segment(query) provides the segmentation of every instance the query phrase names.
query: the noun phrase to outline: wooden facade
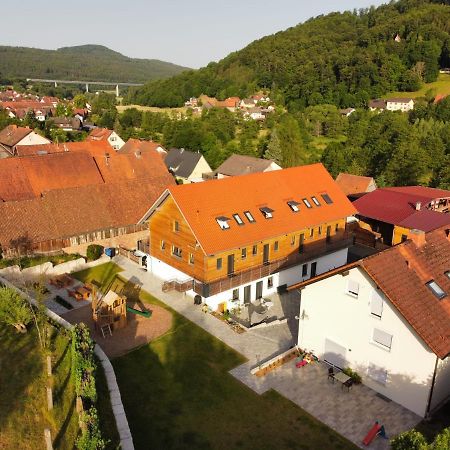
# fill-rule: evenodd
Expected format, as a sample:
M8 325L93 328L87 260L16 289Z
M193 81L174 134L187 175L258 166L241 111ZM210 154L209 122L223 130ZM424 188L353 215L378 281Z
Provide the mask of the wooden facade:
M239 276L245 274L245 281L251 281L321 255L350 246L349 235L346 230L346 218L315 225L311 228L303 229L290 233L272 237L262 241L250 242L245 246L232 249L212 255L207 255L197 241L192 231L172 197L170 195L159 205L157 213L151 216L149 221L150 231L149 253L154 257L190 276L196 280L194 290L199 293L205 294L203 289L198 288L198 284L217 286L223 284L224 288L220 288L218 292L238 285ZM212 295L217 289L209 290L208 294ZM228 233L226 229L221 233Z

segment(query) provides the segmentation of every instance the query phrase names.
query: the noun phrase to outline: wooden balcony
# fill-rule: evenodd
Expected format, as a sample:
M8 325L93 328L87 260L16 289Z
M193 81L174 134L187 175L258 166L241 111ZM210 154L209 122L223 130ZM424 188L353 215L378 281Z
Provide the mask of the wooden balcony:
M305 243L304 249L301 253L297 251L281 259L269 261L269 262L245 271L235 273L231 276L219 278L206 283L200 281L194 280L194 291L198 294L204 297L208 297L224 291L229 290L273 274L286 269L342 249L347 248L353 244L353 234L345 233L338 237L334 237L310 244Z

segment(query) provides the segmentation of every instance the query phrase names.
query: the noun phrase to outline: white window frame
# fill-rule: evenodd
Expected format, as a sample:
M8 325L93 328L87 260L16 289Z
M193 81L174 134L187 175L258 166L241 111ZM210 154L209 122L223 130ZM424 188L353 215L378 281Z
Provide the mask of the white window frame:
M311 209L312 207L312 206L308 199L307 198L303 198L302 200L304 204L305 204L308 209Z
M371 316L380 319L382 318L384 303L383 297L376 291L373 291L371 296L370 305L370 312Z
M392 347L393 335L379 328L374 327L373 329L372 336L372 342L381 348L388 351L391 351ZM388 341L389 339L389 345L386 345L386 340L383 338L387 338ZM378 334L378 337L375 335Z
M249 222L252 223L256 222L253 216L250 211L244 211L244 214Z
M355 298L359 298L360 284L358 281L351 279L350 278L347 282L346 291L347 294ZM351 285L352 283L353 285L353 286Z

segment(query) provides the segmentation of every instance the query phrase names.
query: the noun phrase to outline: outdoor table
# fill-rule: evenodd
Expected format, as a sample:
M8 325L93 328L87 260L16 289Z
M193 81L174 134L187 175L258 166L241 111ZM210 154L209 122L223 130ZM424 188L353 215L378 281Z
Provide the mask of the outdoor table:
M335 374L333 378L343 384L346 382L351 378L343 372L337 372L339 373Z

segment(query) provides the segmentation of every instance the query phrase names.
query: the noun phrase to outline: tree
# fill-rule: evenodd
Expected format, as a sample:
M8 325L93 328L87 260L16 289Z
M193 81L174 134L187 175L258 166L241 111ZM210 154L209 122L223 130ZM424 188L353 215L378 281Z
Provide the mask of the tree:
M297 120L289 114L285 114L281 119L280 122L276 128L281 146L282 152L282 167L286 168L288 167L292 167L303 164L306 162L304 145L301 137L300 128Z
M279 165L283 164L282 163L282 158L283 158L281 145L276 128L272 133L270 139L267 149L264 155L264 159L270 159L274 161Z
M84 108L86 107L87 99L86 95L82 94L78 94L74 96L73 101L75 108Z
M391 441L391 450L426 450L429 448L423 435L419 432L413 429L409 431L402 433Z
M27 302L18 292L11 288L5 287L0 287L0 322L2 322L15 327L19 332L24 333L27 331L26 327L28 323L30 323L32 319L32 315L30 310L30 306Z

